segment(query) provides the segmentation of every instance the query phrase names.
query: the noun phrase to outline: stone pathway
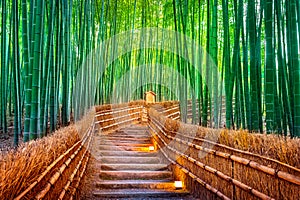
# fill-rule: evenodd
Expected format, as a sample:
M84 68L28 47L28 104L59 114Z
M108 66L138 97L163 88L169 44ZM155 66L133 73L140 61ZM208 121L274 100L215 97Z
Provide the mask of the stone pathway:
M108 134L96 134L94 137L94 150L92 153L95 158L91 165L93 169L90 176L90 181L94 182L89 186L92 194L89 197L89 199L172 199L176 200L183 199L193 199L187 191L180 189L175 190L174 181L172 177L172 172L168 169L168 165L163 163L160 158L159 153L155 152L149 150L149 146L152 146L150 134L146 125L137 124L129 126Z

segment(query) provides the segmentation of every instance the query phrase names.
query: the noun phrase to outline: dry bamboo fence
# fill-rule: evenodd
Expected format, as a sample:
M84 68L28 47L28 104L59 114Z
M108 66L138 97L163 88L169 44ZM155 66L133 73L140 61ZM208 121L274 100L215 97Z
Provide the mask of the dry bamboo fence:
M141 100L139 101L135 101L127 103L117 104L111 104L96 106L95 109L96 112L95 117L95 122L98 126L101 131L113 131L117 129L121 126L124 126L136 122L141 121L141 120L145 114L147 118L148 110L153 107L162 111L164 115L170 118L176 119L180 119L179 105L178 101L170 101L155 103L148 103L148 105L145 101Z
M91 111L80 121L74 125L58 130L53 134L47 137L26 143L21 146L17 149L6 154L0 155L0 199L10 200L11 199L78 199L78 193L80 189L80 181L83 177L85 171L90 157L89 149L94 125L93 121L95 112Z
M164 101L166 102L161 102L153 104L151 104L147 105L147 110L149 113L149 109L152 108L153 108L159 112L163 115L169 118L176 120L180 119L180 111L179 102L177 101Z
M74 198L76 194L77 189L85 171L90 157L89 150L90 145L92 137L94 126L92 125L87 131L81 140L76 143L69 149L63 154L59 157L50 165L47 168L38 178L35 182L34 182L25 190L15 198L15 200L26 199L67 199Z
M97 114L101 113L105 113L110 110L114 110L114 109L127 107L134 106L138 106L145 105L146 103L145 101L141 100L137 101L133 101L128 103L116 104L110 104L100 105L95 107L95 110Z
M170 106L172 107L168 108L162 112L166 117L170 118L175 120L180 119L180 110L179 105L173 105L175 106Z
M101 131L112 131L117 129L121 126L127 125L135 122L141 120L142 116L142 112L145 102L143 101L135 101L125 104L113 104L98 106L96 108L95 122L98 126Z
M154 109L150 109L149 114L149 124L153 137L163 154L174 164L173 169L177 177L185 182L185 184L194 194L202 199L211 199L216 197L222 199L298 199L300 190L300 171L297 166L293 167L285 163L283 163L275 159L234 148L209 140L216 136L220 137L218 141L224 141L224 134L219 130L206 129L191 125L187 125L167 118ZM271 137L255 135L258 144L266 144L258 142L263 139L270 143L275 141ZM195 132L196 129L197 135L191 135L190 132ZM288 154L292 154L295 152L291 150ZM198 156L206 153L206 156ZM234 138L236 133L232 133Z

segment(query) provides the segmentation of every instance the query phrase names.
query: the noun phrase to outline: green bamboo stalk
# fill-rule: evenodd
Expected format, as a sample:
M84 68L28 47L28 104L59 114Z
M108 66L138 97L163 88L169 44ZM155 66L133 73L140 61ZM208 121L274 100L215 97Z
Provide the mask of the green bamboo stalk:
M61 86L64 84L63 82L65 78L64 66L66 61L65 56L65 50L66 52L65 45L65 31L66 27L65 18L64 1L60 1L60 5L59 9L60 15L60 24L59 22L60 29L60 33L59 38L60 36L60 41L59 62L59 67L57 70L57 78L58 76L57 83L57 95L58 113L59 123L64 126L62 122L63 114L62 114L64 111L62 106L63 90ZM61 106L61 109L58 108Z
M27 13L27 0L22 0L22 32L23 52L25 80L25 109L24 130L24 137L23 139L26 143L29 139L30 120L31 100L31 85L30 78L32 73L30 61L30 48L29 31Z
M297 29L297 5L296 0L291 0L288 5L289 5L289 15L290 23L287 31L289 31L290 36L291 46L290 47L291 51L289 59L291 67L292 74L293 94L293 105L292 103L293 109L293 125L294 123L293 132L293 136L295 136L300 137L300 70L299 51L298 53L299 47L298 48L299 41L298 43L299 36L298 38L299 33Z
M180 55L179 57L181 51L180 49L181 47L179 39L178 34L176 34L176 53L177 53L176 58L177 71L180 72L181 72L182 64L180 61ZM173 3L173 14L174 22L175 32L178 32L179 30L177 16L176 2L177 1L173 0L172 5ZM182 80L181 76L179 76L177 77L179 88L179 101L182 102L182 96L183 98L182 91ZM181 118L186 117L184 110L185 112L185 107L180 105Z
M52 76L51 80L51 84L50 105L50 130L51 132L55 131L55 130L57 126L57 120L59 112L59 103L58 99L59 87L59 83L61 59L60 50L61 52L61 40L60 36L61 32L61 20L60 22L61 16L61 11L60 13L61 7L61 2L58 0L56 0L56 16L55 20L56 25L55 38L56 39L55 46L56 51L55 52L55 59L54 63L56 63L51 67L52 73L51 71Z
M198 109L199 125L202 125L202 118L203 100L203 87L202 65L202 59L201 50L198 55L198 79L197 83L198 87L198 100L199 102ZM198 46L201 47L202 47L202 35L204 31L203 30L202 26L202 22L204 19L204 14L201 14L201 10L205 10L204 9L200 9L204 7L204 4L199 0L198 1L199 8L198 13L198 23L200 27L199 29L198 38Z
M52 0L50 2L50 11L48 23L48 28L47 47L45 67L45 72L44 76L42 80L42 85L41 106L40 116L41 120L40 127L41 132L41 136L45 136L46 134L46 130L48 122L47 113L48 104L46 104L46 101L48 90L50 83L50 71L51 67L50 66L53 61L53 55L52 57L53 49L53 36L54 30L53 32L54 27L55 17L55 2L56 1Z
M32 74L33 68L34 50L34 37L36 24L35 21L37 6L37 0L30 0L29 20L29 36L28 34L29 40L29 51L30 49L29 56L29 61L30 65L28 73L29 77L28 78L30 88L29 92L30 98L31 98L31 94L32 90L31 85L32 87ZM31 104L31 99L30 100L28 97L28 99ZM29 113L30 115L30 110ZM31 111L31 108L30 109Z
M218 115L219 109L219 105L218 98L219 100L218 91L218 43L217 39L218 25L218 0L214 0L213 6L212 23L211 45L211 47L212 63L215 66L212 66L213 80L213 106L214 110L213 116L214 128L218 128L219 120L219 113ZM211 111L212 113L212 108ZM212 118L211 121L212 123Z
M234 73L233 73L231 78L236 80L235 81L235 116L236 128L239 129L241 125L242 119L242 112L241 83L241 67L240 60L241 62L240 53L240 42L241 24L243 23L242 19L243 13L242 7L242 3L243 2L239 1L239 6L237 5L237 1L235 0L235 7L234 5L235 13L236 24L235 28L234 47L232 65ZM233 88L229 88L231 93ZM233 84L231 84L231 87L233 87Z
M7 80L5 75L7 70L7 60L8 62L7 53L7 35L6 31L7 19L7 8L6 1L2 1L2 23L1 32L2 30L1 39L1 87L2 93L1 91L2 96L1 101L1 123L2 121L1 127L3 128L3 132L6 133L7 133L7 118L6 114L7 110L7 94L6 86Z
M263 124L263 106L262 108L263 102L262 104L263 100L262 85L263 87L262 78L262 45L261 47L262 39L262 30L263 18L264 6L263 2L259 2L259 6L260 10L257 11L261 14L259 14L259 21L257 29L256 48L256 69L255 67L257 77L255 78L258 80L256 84L257 97L258 101L258 124L260 133L263 133L264 129Z
M187 80L188 82L188 69L190 70L191 67L189 62L186 61L186 59L181 58L181 68L182 82L182 89L181 87L182 93L182 98L180 101L181 110L182 114L182 121L186 123L187 123L188 105L188 85ZM182 27L182 31L184 35L187 35L188 13L188 1L184 0L183 3L178 1L177 2L179 9L181 18L178 19L180 20ZM179 37L179 44L185 58L188 58L189 54L188 50L187 45L186 37Z
M247 29L249 34L250 52L250 74L251 94L251 124L250 131L258 131L259 129L259 112L258 93L258 81L257 77L258 77L257 73L256 56L256 34L257 36L256 29L256 20L255 5L255 1L253 0L248 0L248 10L247 17L249 28Z
M274 38L273 33L273 1L271 0L266 0L265 3L265 13L264 11L265 19L265 26L266 48L266 53L265 74L265 93L266 115L266 125L267 133L271 133L274 132L275 123L274 119L275 119L274 115L275 107L275 95L276 87L274 87L275 83L275 65L273 51L274 46L273 39Z
M207 13L206 18L207 22L206 27L207 25L206 34L206 69L205 78L206 82L204 85L204 91L203 110L203 118L202 125L206 127L207 125L208 127L208 106L210 106L210 111L209 109L210 117L211 115L211 111L212 106L211 106L209 98L210 98L209 93L208 86L211 85L211 79L210 54L210 46L211 22L211 4L210 0L207 0ZM211 117L210 118L211 121Z
M246 120L246 128L249 130L251 130L251 113L250 100L249 77L248 72L249 72L248 53L248 31L245 35L246 29L246 28L244 25L244 23L241 24L242 28L242 39L243 57L243 86L244 92L245 106L246 116L245 114Z
M192 57L192 65L193 66L189 65L189 70L190 84L192 89L191 93L192 97L192 124L196 124L197 122L197 112L196 114L197 105L196 94L197 96L196 89L196 69L195 71L196 63L196 56L195 58L196 50L196 45L195 47L196 42L196 37L195 24L196 6L196 2L197 1L193 0L191 6L192 4L191 24L191 33L193 41L195 41L192 45L191 53Z
M287 136L288 134L288 126L291 131L293 126L291 111L290 100L288 92L289 92L288 87L289 79L287 73L287 66L286 61L285 54L283 54L284 34L284 28L282 17L281 4L282 4L281 0L276 0L275 2L276 8L277 24L278 38L277 36L278 46L278 50L277 52L279 73L279 92L281 93L281 97L279 97L283 105L282 116L282 122L284 135Z
M42 65L41 57L42 37L41 39L43 27L43 17L44 1L38 1L37 4L37 11L35 19L36 29L35 27L34 44L34 57L33 64L32 85L32 92L31 103L32 101L31 110L30 132L30 140L36 139L38 137L40 125L39 126L40 121L39 117L40 97L40 69Z
M225 84L226 104L226 128L230 129L232 124L233 111L232 110L232 95L233 81L231 68L230 63L230 45L229 26L228 7L228 2L227 0L223 0L222 2L223 14L224 34L224 47L223 54L224 60L223 58L223 63L225 70Z
M71 58L70 35L70 29L71 31L70 23L71 17L69 14L69 3L67 0L63 0L65 1L62 1L63 16L65 33L64 34L65 46L64 53L64 62L65 60L63 67L63 89L62 94L63 92L62 99L62 124L63 126L67 126L69 124L70 112L70 78Z
M19 135L21 131L20 126L21 121L20 120L21 99L20 92L20 62L18 52L19 54L19 42L18 44L19 37L18 32L19 34L18 25L19 22L18 17L18 0L13 0L12 5L12 9L13 29L12 39L13 49L13 64L12 68L14 81L14 146L17 147L19 143Z

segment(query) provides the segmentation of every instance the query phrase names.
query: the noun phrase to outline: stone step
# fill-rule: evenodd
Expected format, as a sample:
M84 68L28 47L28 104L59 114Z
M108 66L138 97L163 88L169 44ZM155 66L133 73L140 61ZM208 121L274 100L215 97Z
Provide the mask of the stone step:
M150 137L127 137L125 134L123 137L107 136L100 136L99 138L103 141L117 141L121 142L126 141L128 142L131 141L137 142L135 141L144 142L151 142L151 141Z
M128 127L123 127L118 130L120 131L124 131L133 130L134 131L139 130L143 130L147 131L148 130L148 126L126 126Z
M103 157L98 157L98 160L103 164L115 163L118 164L124 163L139 164L157 164L160 162L160 158L156 157L145 157L121 156L101 156Z
M99 164L99 168L102 170L107 170L112 171L117 170L115 171L126 170L135 170L142 171L140 170L155 171L168 170L168 166L165 164L121 164L117 163L119 164Z
M120 134L127 132L131 132L144 133L148 133L149 131L149 129L147 128L139 129L141 128L122 128L113 132L110 133L122 133Z
M101 141L105 140L118 141L140 141L140 143L147 142L151 141L151 136L147 136L145 135L141 136L131 135L115 135L111 137L100 136L98 140Z
M103 145L108 145L121 146L125 146L140 147L147 147L152 146L152 143L142 143L136 142L138 143L131 142L129 143L117 141L114 142L110 141L102 141L98 144Z
M121 131L124 133L131 133L144 134L148 133L148 129L128 129Z
M100 150L117 151L130 151L143 152L148 151L148 147L144 147L132 146L116 146L101 144L102 145L98 145L98 149Z
M129 129L120 130L124 133L148 133L148 129L139 129L133 128L135 129L131 129L127 128Z
M141 130L135 131L125 130L127 131L118 131L105 134L102 135L148 135L148 136L150 135L149 131L145 131Z
M172 180L172 173L169 171L136 171L132 170L116 171L106 171L102 170L99 175L102 180L156 180L165 179Z
M153 146L150 133L147 126L131 125L122 128L114 132L106 133L101 133L96 136L94 141L97 145L93 153L97 161L94 165L94 176L99 176L98 180L93 185L95 186L92 199L99 199L103 200L114 199L136 199L161 200L168 199L173 200L192 199L188 192L183 190L175 190L174 181L172 174L168 167L168 163L163 163L164 159L161 158L161 152L157 151L153 152L149 151L149 146Z
M142 152L126 151L114 151L100 150L102 151L98 151L97 154L101 156L127 156L144 157L153 157L158 155L157 152Z
M118 189L112 190L106 189L108 190L102 190L96 191L93 193L94 197L100 198L102 199L117 198L115 199L124 198L139 198L143 199L147 198L162 199L167 199L175 197L178 198L186 198L188 199L189 194L187 191L183 190L167 190L147 189Z
M175 186L173 181L165 180L107 180L103 181L100 181L96 183L96 185L98 188L105 189L139 189L137 188L144 189L162 189L175 190Z

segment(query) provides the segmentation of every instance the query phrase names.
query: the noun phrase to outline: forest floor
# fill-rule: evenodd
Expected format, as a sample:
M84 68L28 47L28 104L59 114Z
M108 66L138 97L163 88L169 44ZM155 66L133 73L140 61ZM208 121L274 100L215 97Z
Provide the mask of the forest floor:
M14 131L13 126L9 127L8 128L8 133L5 133L5 134L1 132L0 137L0 153L4 153L9 151L10 150L14 147ZM24 137L20 136L19 138L19 142L21 143L23 139L22 138Z
M9 128L8 126L8 131L7 133L3 133L2 129L0 127L0 153L6 153L10 150L14 148L14 128L13 121L14 121L13 117L10 117L8 120ZM22 132L19 136L19 145L23 143L23 129ZM61 124L59 122L57 125L57 130L61 128ZM69 124L73 123L73 116L71 113L71 119L70 117L71 123ZM47 134L49 134L49 130L50 128L48 125ZM59 118L58 119L59 121Z

